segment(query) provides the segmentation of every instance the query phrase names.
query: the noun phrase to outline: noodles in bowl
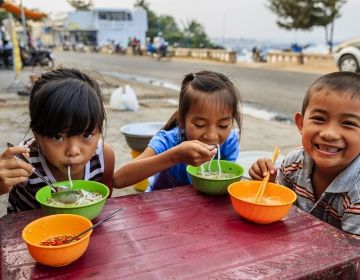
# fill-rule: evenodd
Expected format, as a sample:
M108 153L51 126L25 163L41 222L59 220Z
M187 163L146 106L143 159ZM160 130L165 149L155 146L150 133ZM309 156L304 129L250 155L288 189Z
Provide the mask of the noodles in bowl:
M203 164L197 167L188 165L186 169L188 173L191 177L194 188L203 193L210 195L223 195L227 194L227 189L228 185L234 182L239 181L244 172L243 167L233 162L221 160L220 147L219 143L216 145L217 151L217 158L215 161L215 153L210 161Z
M224 172L223 168L221 166L221 161L220 145L216 144L217 154L216 165L215 169L212 168L213 164L212 164L214 159L215 159L216 154L212 157L210 161L200 165L200 169L197 174L198 177L201 178L213 180L225 180L232 179L238 176L238 174Z
M77 199L76 199L75 203L69 204L60 202L60 201L54 199L50 196L47 201L48 205L53 206L65 206L69 207L74 206L81 206L89 204L94 203L101 200L103 197L101 193L88 191L81 189L78 190L74 191L74 195L75 194Z
M240 180L244 170L241 166L233 162L222 160L218 161L214 161L210 163L211 172L206 171L202 172L200 166L187 166L187 173L191 176L192 182L192 186L199 191L208 195L223 195L227 194L227 189L228 185L232 183ZM218 163L221 167L221 174L218 168Z
M207 172L203 172L199 171L197 174L198 177L206 179L218 180L222 180L231 179L236 177L238 176L234 174L221 172L221 173L218 171Z
M51 200L51 191L50 187L46 186L40 189L36 194L36 199L40 204L44 214L46 215L59 214L75 214L83 216L91 220L100 214L108 196L110 192L108 187L101 183L93 181L79 180L72 180L73 185L72 190L81 193L79 194L80 198L73 204L65 204L61 205L56 202L55 206L50 199L50 204L49 201L49 197ZM55 186L70 186L70 181L65 181L61 182L54 183Z

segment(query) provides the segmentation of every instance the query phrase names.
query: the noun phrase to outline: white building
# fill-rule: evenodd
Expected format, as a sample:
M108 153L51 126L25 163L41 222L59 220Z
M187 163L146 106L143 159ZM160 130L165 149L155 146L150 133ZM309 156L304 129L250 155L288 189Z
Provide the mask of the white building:
M134 10L124 9L98 8L88 11L79 11L57 14L53 17L33 28L36 37L39 36L48 44L61 45L66 41L70 41L70 43L74 45L78 43L82 43L86 45L106 45L110 43L119 44L124 48L128 46L129 38L136 38L144 46L146 42L146 33L148 28L147 19L147 12L141 8Z

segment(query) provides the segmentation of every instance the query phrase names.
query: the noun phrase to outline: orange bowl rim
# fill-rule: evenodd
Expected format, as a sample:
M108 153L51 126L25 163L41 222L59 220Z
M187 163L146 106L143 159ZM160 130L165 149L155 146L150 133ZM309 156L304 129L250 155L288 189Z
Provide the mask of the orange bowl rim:
M292 204L296 201L297 197L296 193L293 190L282 185L280 185L276 183L271 183L281 188L282 189L286 189L286 190L291 192L294 196L294 198L290 201L286 203L274 205L261 203L252 202L244 200L232 194L231 189L233 187L234 187L233 185L237 184L242 181L238 181L240 182L235 182L229 185L228 188L228 192L230 196L247 204L252 205L259 205L271 208L274 207L284 206Z
M91 221L88 219L82 216L74 214L54 214L56 215L45 216L37 219L33 221L26 225L22 232L22 237L24 241L28 244L38 248L49 249L49 250L54 249L70 247L82 242L90 237L91 233L92 233L93 229L84 234L80 239L70 243L62 245L56 246L48 246L42 245L35 243L33 243L27 240L24 235L27 228L29 227L34 223L39 221L40 220L48 218L52 216L60 216L58 215L65 216L76 216L76 218L78 218L82 220L87 220L85 221L90 222L89 227L93 225Z

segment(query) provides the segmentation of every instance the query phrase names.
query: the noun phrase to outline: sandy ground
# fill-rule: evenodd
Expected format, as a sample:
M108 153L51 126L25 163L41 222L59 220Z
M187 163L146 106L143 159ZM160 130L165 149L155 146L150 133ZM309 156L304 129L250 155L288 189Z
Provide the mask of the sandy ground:
M131 159L130 150L126 144L125 137L121 134L120 129L123 125L136 122L159 121L165 122L177 108L173 101L177 99L178 93L174 91L151 85L146 85L131 81L123 81L119 79L111 77L105 77L105 81L102 85L107 111L107 127L105 135L105 140L111 145L115 152L116 160L116 169ZM290 124L273 121L267 121L255 118L245 115L243 119L243 126L240 147L241 151L259 150L272 152L274 146L278 145L284 155L289 151L300 144L300 138L294 125ZM28 137L28 111L27 107L28 97L20 97L15 94L4 93L0 95L0 132L3 140L0 144L0 151L5 150L5 142L18 143L24 138ZM141 106L137 112L111 110L109 106L109 99L112 91L119 85L123 86L128 83L134 88ZM114 190L113 196L127 195L137 193L133 186L119 190ZM6 214L7 195L0 196L0 216Z

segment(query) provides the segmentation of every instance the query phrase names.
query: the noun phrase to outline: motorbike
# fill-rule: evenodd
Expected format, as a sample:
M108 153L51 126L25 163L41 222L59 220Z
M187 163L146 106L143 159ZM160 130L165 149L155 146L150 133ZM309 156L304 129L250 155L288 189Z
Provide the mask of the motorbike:
M20 50L22 62L24 66L33 66L31 67L39 66L44 67L53 68L55 63L54 60L53 56L51 52L47 50L34 50L36 49L30 50L26 50L25 48L21 48Z
M171 56L169 52L168 47L167 45L163 45L159 47L158 48L156 52L155 56L159 62L162 58L168 58L169 60Z
M9 50L1 50L0 53L0 64L4 66L4 67L8 69L12 68L13 62L12 49L7 49Z

